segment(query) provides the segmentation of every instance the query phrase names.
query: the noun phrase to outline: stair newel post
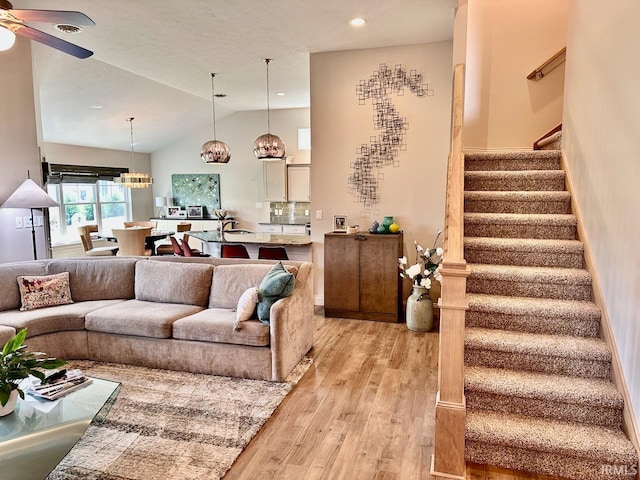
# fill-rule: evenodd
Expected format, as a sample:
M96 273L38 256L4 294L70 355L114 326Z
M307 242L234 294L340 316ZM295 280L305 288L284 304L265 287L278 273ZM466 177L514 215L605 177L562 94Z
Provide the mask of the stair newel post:
M459 64L454 67L453 92L452 142L448 168L444 252L442 268L442 287L439 301L440 317L438 391L436 399L436 410L434 441L434 453L431 465L431 475L437 479L465 479L466 467L464 451L466 411L464 393L464 343L466 300L466 279L470 271L464 259L463 244L464 196L464 156L462 150L462 135L464 92L464 65Z

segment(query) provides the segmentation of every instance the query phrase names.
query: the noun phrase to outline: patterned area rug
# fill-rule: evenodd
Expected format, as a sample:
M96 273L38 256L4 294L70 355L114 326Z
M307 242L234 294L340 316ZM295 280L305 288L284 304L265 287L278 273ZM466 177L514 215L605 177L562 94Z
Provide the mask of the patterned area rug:
M81 369L90 376L121 382L122 388L106 419L91 425L78 443L49 476L47 480L162 480L217 479L222 477L248 443L256 434L312 363L311 359L305 357L283 383L178 372L123 365L81 361L73 362L73 367Z

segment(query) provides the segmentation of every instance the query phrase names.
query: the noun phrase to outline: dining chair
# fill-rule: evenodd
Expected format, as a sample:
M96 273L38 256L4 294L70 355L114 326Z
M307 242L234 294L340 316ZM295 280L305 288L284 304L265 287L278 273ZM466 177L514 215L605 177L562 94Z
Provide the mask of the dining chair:
M149 227L153 229L157 229L157 221L125 221L124 224L124 228L137 227Z
M172 255L176 254L175 246L173 241L170 241L170 243L158 243L156 247L156 253L159 255ZM176 233L183 233L191 230L191 222L181 222L176 225ZM168 240L175 239L172 235ZM178 245L178 248L180 248L176 241L175 245Z
M187 241L183 239L181 244L183 252L185 257L207 257L211 256L209 254L205 254L196 249L192 249L189 245L188 241Z
M150 256L152 252L150 249L145 248L146 237L151 234L152 227L144 227L138 228L112 229L112 233L116 237L119 249L118 254L120 256Z
M118 251L118 246L114 246L94 247L91 238L91 233L99 231L97 225L85 225L77 228L85 254L88 256L114 256Z
M270 247L260 246L258 252L258 259L281 260L289 260L285 247Z
M249 259L250 257L244 245L228 244L221 244L221 258L244 258Z

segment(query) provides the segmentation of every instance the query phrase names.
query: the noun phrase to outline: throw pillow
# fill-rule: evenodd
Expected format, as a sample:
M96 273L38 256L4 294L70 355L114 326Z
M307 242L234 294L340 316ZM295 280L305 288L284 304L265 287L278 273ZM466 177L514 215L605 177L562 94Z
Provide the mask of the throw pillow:
M248 320L255 314L258 298L258 291L257 287L250 287L239 298L236 310L236 320L234 324L234 330L240 330L240 322Z
M280 262L273 266L263 279L258 289L258 293L259 301L257 307L257 311L259 320L266 324L269 324L270 318L270 307L278 300L292 295L295 285L295 277L284 268L283 264Z
M53 275L39 276L18 276L17 280L20 292L21 300L21 311L31 310L46 307L73 303L69 285L69 272L64 272Z

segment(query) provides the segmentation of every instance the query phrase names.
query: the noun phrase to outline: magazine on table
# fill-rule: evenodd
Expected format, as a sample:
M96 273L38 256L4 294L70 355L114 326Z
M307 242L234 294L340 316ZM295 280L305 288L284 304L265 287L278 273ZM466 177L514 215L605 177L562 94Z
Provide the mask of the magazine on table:
M33 383L31 387L26 392L33 397L51 400L55 400L69 393L92 383L92 379L84 375L80 369L68 370L64 369L53 373L46 377L45 381L38 384Z

